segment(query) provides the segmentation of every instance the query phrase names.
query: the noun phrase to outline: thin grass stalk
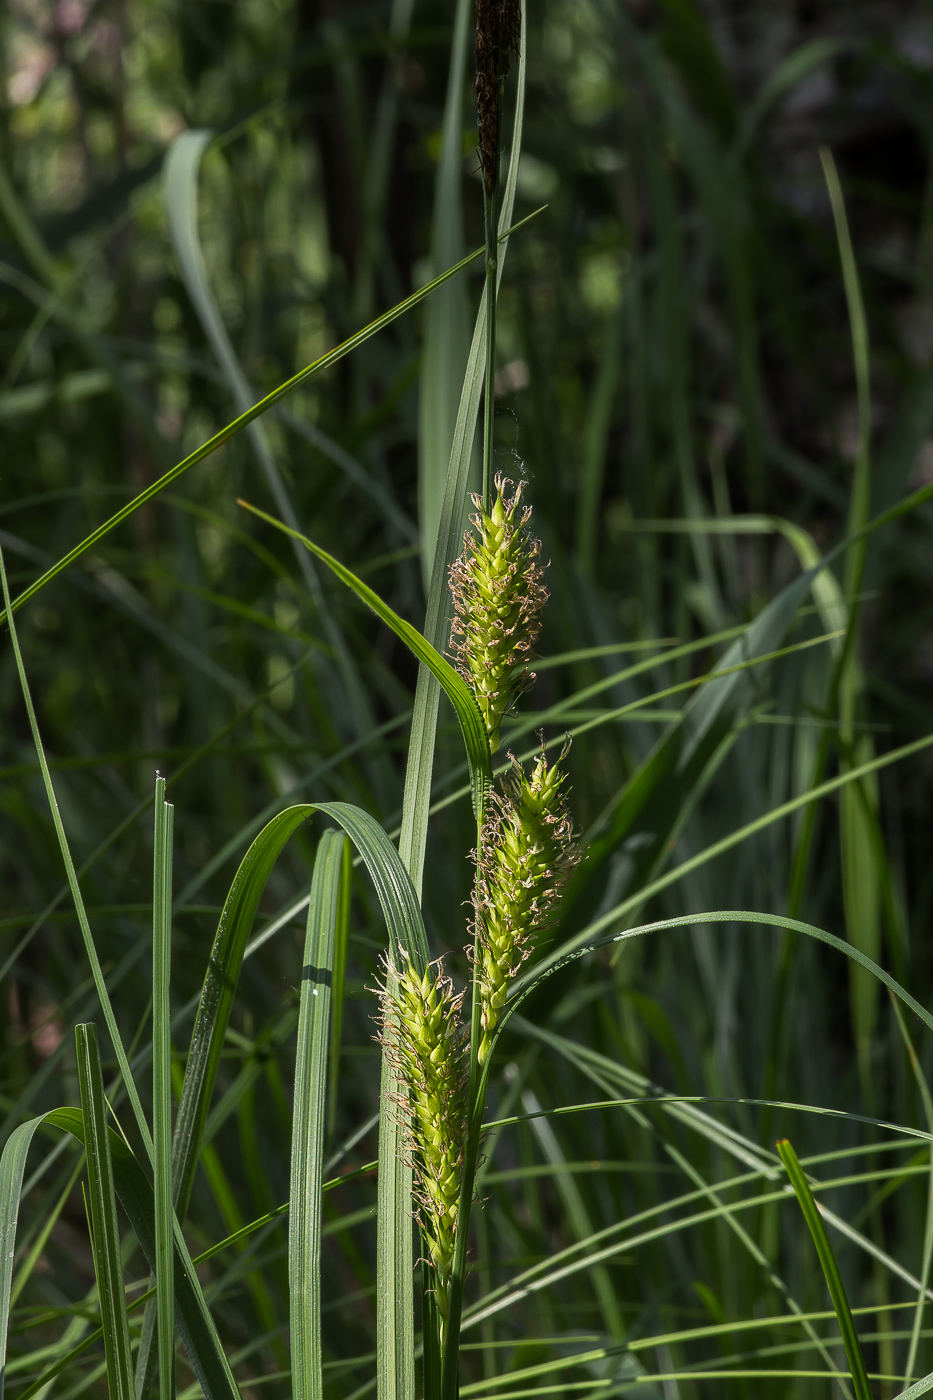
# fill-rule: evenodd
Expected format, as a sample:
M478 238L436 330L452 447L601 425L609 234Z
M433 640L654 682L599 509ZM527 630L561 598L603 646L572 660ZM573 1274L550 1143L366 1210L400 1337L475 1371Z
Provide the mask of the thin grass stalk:
M18 676L55 831L94 983L119 1067L148 1159L152 1160L152 1138L119 1031L92 933L45 754L13 615L15 607L11 599L2 548L0 548L0 583Z
M491 193L484 186L484 208L486 251L486 355L484 401L482 492L483 508L488 511L490 507L494 449L495 379L496 322L497 316L497 250L495 240L497 223L498 183L497 178ZM497 147L496 154L497 170L499 154Z
M832 1300L841 1332L857 1400L872 1400L872 1394L860 1342L847 1296L821 1215L805 1175L790 1141L785 1138L777 1143L777 1150L786 1169L814 1243Z
M172 1162L170 974L171 956L173 806L165 801L166 780L159 775L156 779L153 878L153 1147L159 1383L160 1400L173 1400L175 1389L174 1343L174 1274Z
M479 152L483 183L486 287L486 351L483 434L482 500L486 512L490 507L494 444L496 318L498 285L496 239L500 152L501 65L498 36L491 21L494 6L487 0L478 0L476 22L476 86L479 122Z
M109 1393L112 1400L132 1400L134 1385L116 1207L116 1196L108 1133L107 1104L104 1092L96 1025L87 1023L75 1027L76 1054L88 1173L89 1223L100 1304Z

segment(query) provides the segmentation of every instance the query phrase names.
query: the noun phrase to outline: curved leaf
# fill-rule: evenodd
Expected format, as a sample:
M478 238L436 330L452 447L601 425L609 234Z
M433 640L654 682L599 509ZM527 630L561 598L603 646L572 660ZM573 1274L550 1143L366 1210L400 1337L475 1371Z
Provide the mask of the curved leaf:
M337 362L415 306L482 255L485 249L479 248L327 353L286 381L231 422L104 522L19 595L12 606L16 611L114 529L195 465L207 457L308 379ZM540 211L535 211L508 231L512 232Z
M329 816L343 828L361 855L375 887L387 923L392 947L402 947L422 970L429 957L421 912L411 883L395 849L382 827L368 814L348 803L326 803L294 805L276 816L254 840L239 867L221 913L195 1021L173 1147L173 1186L178 1217L183 1219L195 1171L212 1092L244 954L260 900L272 868L290 836L306 820L319 811Z
M842 1335L851 1375L858 1400L871 1400L872 1392L858 1335L844 1286L820 1212L806 1177L791 1143L787 1138L777 1142L777 1150L786 1169L814 1243L827 1284Z
M253 514L304 544L306 548L323 561L382 621L386 623L439 682L453 705L461 726L471 778L471 795L474 811L479 821L483 810L484 794L491 781L489 746L485 724L469 686L449 662L408 622L397 614L367 585L324 549L287 525L241 499L238 503Z
M310 896L302 971L294 1093L289 1224L289 1265L291 1381L294 1400L319 1400L323 1392L321 1345L321 1197L328 1054L328 1031L334 970L336 933L345 837L332 829L324 832L316 856Z

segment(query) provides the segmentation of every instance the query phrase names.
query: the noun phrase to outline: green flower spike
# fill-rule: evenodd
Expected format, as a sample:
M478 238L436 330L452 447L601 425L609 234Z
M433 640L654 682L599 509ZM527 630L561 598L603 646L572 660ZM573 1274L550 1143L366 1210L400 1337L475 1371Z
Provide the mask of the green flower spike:
M435 1274L435 1298L443 1329L446 1323L462 1173L466 1123L466 1039L461 1017L462 994L456 994L451 980L443 975L443 960L430 964L421 978L408 958L397 972L397 995L392 996L385 986L380 987L383 1029L381 1040L408 1092L398 1106L407 1136L407 1145L415 1176L417 1212Z
M492 1036L507 998L508 984L532 950L534 940L553 919L566 879L579 858L563 790L566 779L558 761L549 768L543 748L529 779L514 757L512 775L504 780L502 793L490 793L473 896L477 929L482 1027L479 1063L486 1063Z
M472 498L478 510L464 538L464 551L450 569L450 586L454 607L450 647L460 673L471 687L485 721L492 753L498 748L501 721L522 691L528 688L535 678L527 669L540 628L540 611L549 594L542 583L543 571L538 562L541 544L526 528L531 514L530 507L521 508L521 483L508 495L513 483L497 475L496 496L489 514L484 511L479 496Z

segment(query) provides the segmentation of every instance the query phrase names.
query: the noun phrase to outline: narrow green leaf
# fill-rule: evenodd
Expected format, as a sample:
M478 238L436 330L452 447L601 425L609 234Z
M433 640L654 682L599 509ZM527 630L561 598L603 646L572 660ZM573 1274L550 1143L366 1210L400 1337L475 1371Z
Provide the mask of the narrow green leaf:
M544 962L516 981L493 1042L493 1048L508 1018L541 981L593 950L665 930L701 923L719 923L756 924L803 933L842 953L882 983L933 1032L933 1015L893 977L849 942L814 925L782 915L749 911L704 911L645 924L608 935L566 952L558 951L551 960Z
M462 279L450 282L429 300L425 310L419 407L418 513L425 592L429 591L445 493L446 478L469 350L468 304L465 284ZM472 9L471 0L456 0L440 156L437 165L430 254L434 270L452 264L462 256L463 241L461 192L463 161L462 149L463 109L467 39Z
M213 136L209 130L185 131L173 142L166 159L164 171L164 197L169 232L184 283L239 414L246 415L256 402L256 396L244 373L222 319L207 273L197 226L197 184L200 161ZM331 612L315 568L306 551L293 541L296 562L322 621L327 639L333 649L356 725L361 734L373 728L369 705L343 634ZM265 423L258 419L247 424L246 433L278 512L295 529L299 518L278 466Z
M919 1346L925 1303L933 1256L933 1142L931 1142L929 1174L927 1186L926 1214L918 1294L905 1368L905 1385L910 1385ZM915 1050L900 1007L895 997L891 996L891 1002L922 1102L928 1131L933 1135L933 1100L921 1065Z
M44 1119L39 1118L16 1128L7 1141L0 1157L0 1400L3 1400L13 1266L20 1200L27 1156L35 1131Z
M348 942L349 938L349 922L352 885L352 854L350 844L344 843L336 921L333 978L331 990L331 1007L327 1077L328 1089L328 1137L332 1136L336 1119L336 1109L338 1100L340 1056Z
M484 722L472 693L465 681L443 656L409 623L398 615L367 585L320 546L278 520L240 499L239 504L274 527L300 541L310 551L322 560L382 621L386 623L439 682L453 705L461 726L471 778L471 792L474 811L479 819L483 810L484 794L491 781L489 746Z
M846 40L838 38L818 38L805 43L796 48L773 69L768 74L742 118L740 134L736 144L737 153L743 154L751 144L763 120L771 109L817 67L832 61L846 46Z
M341 825L360 853L372 879L387 922L393 947L403 946L421 967L429 958L423 922L414 890L396 851L382 827L368 814L344 802L295 805L278 814L257 836L241 862L224 905L211 952L191 1040L182 1097L177 1116L173 1152L173 1186L178 1217L184 1218L244 954L259 904L273 866L289 838L300 825L320 810Z
M484 286L469 354L452 443L429 588L424 627L424 639L439 652L444 652L448 637L449 602L448 583L449 569L461 549L462 527L480 400L483 390L486 350L486 290ZM419 666L407 763L399 851L420 896L429 815L435 739L440 690L437 680L427 666ZM513 214L521 152L525 93L527 47L523 28L511 152L500 221L497 287L501 283L508 246L509 221Z
M156 778L154 838L153 909L153 1161L154 1186L159 1384L160 1400L173 1400L175 1387L174 1344L174 1286L172 1164L171 1077L171 1027L170 989L172 897L172 844L174 807L165 801L165 780L160 776ZM141 1350L139 1361L141 1373L146 1359Z
M214 1086L246 947L267 881L278 856L297 827L320 810L342 825L365 861L385 915L393 948L403 946L421 967L428 959L426 935L417 899L397 852L382 828L370 815L346 803L296 805L278 814L260 831L242 860L224 904L210 956L191 1039L184 1082L176 1120L172 1156L172 1180L176 1219L176 1247L180 1236L178 1222L184 1219L204 1136Z
M918 1400L919 1397L927 1394L933 1390L933 1371L897 1395L893 1400Z
M289 1277L292 1392L296 1400L321 1400L323 1389L321 1346L321 1197L328 1054L328 1025L334 976L336 932L345 847L350 846L343 834L328 828L322 836L315 861L307 921L301 983L292 1134L289 1233Z
M531 1126L545 1159L558 1170L555 1181L569 1220L579 1240L585 1240L594 1233L587 1208L577 1182L566 1170L566 1158L553 1129L544 1115L540 1103L531 1089L526 1089L522 1095L522 1104L527 1114L532 1115ZM608 1270L602 1265L594 1265L589 1272L602 1315L604 1327L609 1336L621 1339L625 1334L625 1328Z
M109 533L191 468L203 460L309 378L336 363L415 306L482 255L484 248L479 248L333 349L282 384L218 432L118 511L70 551L18 596L12 607L16 611ZM535 215L531 214L507 232L512 233Z
M238 1389L205 1302L187 1246L176 1222L174 1236L176 1322L191 1365L208 1400L240 1400ZM152 1272L156 1270L156 1245L153 1189L131 1150L120 1135L108 1128L108 1137L115 1189ZM70 1133L81 1142L85 1142L83 1117L79 1111L64 1108L54 1110L23 1127L31 1132L44 1122Z
M773 824L839 790L849 783L862 779L933 745L933 734L923 738L845 772L779 805L680 863L676 868L655 879L597 918L548 956L547 961L559 959L576 947L586 943L612 924L620 922L646 903L649 898L681 880L691 872ZM516 989L525 984L521 976L516 983Z
M870 352L867 322L842 189L831 152L823 147L820 154L832 206L847 304L858 404L858 441L849 507L848 534L856 537L869 521L872 488ZM844 904L848 937L869 956L878 958L881 938L880 892L882 880L871 829L877 798L871 782L849 785L841 795L839 814ZM846 554L845 591L850 627L840 665L838 680L840 764L847 769L874 756L874 746L870 734L855 738L854 725L864 684L858 657L860 608L857 597L863 577L867 538L860 538ZM878 1008L878 987L855 967L850 970L850 1000L863 1093L871 1099L871 1048Z
M827 1232L809 1184L790 1141L784 1138L775 1145L786 1169L812 1237L828 1287L843 1339L851 1375L858 1400L872 1400L872 1392L859 1340L851 1310Z
M113 1172L109 1144L109 1133L96 1026L90 1023L76 1025L75 1034L78 1076L85 1137L92 1232L91 1241L101 1314L109 1393L112 1400L133 1400L134 1378L130 1348Z
M196 1266L215 1257L229 1248L240 1243L252 1234L287 1214L290 1206L287 1202L244 1226L238 1231L215 1244L195 1257L191 1263ZM98 1328L84 1337L81 1342L56 1361L20 1394L19 1400L29 1400L92 1345L102 1339L102 1331ZM323 1183L321 1192L327 1192L349 1181L371 1173L378 1167L375 1161ZM128 1305L126 1313L130 1314L146 1306L157 1295L154 1285ZM30 1139L36 1128L46 1122L46 1117L42 1116L23 1126L24 1133ZM6 1213L0 1200L0 1229L5 1228ZM55 1113L73 1114L74 1110L56 1110ZM0 1163L0 1184L5 1169ZM6 1328L4 1323L2 1337L5 1346ZM0 1373L4 1356L0 1353ZM68 1130L63 1122L55 1124ZM5 1315L0 1310L0 1323ZM0 1400L2 1400L2 1385L0 1385ZM53 1121L53 1115L49 1115L49 1122Z
M35 748L56 834L77 916L85 950L104 1017L136 1123L150 1158L152 1153L152 1138L118 1028L93 938L82 894L47 763L15 625L2 549L0 549L0 581L16 666Z

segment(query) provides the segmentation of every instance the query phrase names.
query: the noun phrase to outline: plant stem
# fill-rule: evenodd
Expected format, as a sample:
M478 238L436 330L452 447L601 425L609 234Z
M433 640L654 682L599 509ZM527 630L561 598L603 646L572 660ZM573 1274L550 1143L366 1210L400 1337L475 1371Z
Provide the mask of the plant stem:
M467 1137L465 1145L454 1258L450 1281L447 1324L443 1352L441 1400L457 1400L461 1320L471 1210L484 1107L486 1076L480 1067L478 1054L482 1036L479 972L482 963L478 929L475 935L471 1000L470 1058L467 1103ZM482 822L477 828L477 850L482 837Z
M495 364L497 292L497 260L498 174L497 168L491 193L484 187L486 294L486 356L484 402L483 462L482 496L483 508L488 514L491 507L491 488L493 469L494 435ZM498 168L498 148L495 160Z

